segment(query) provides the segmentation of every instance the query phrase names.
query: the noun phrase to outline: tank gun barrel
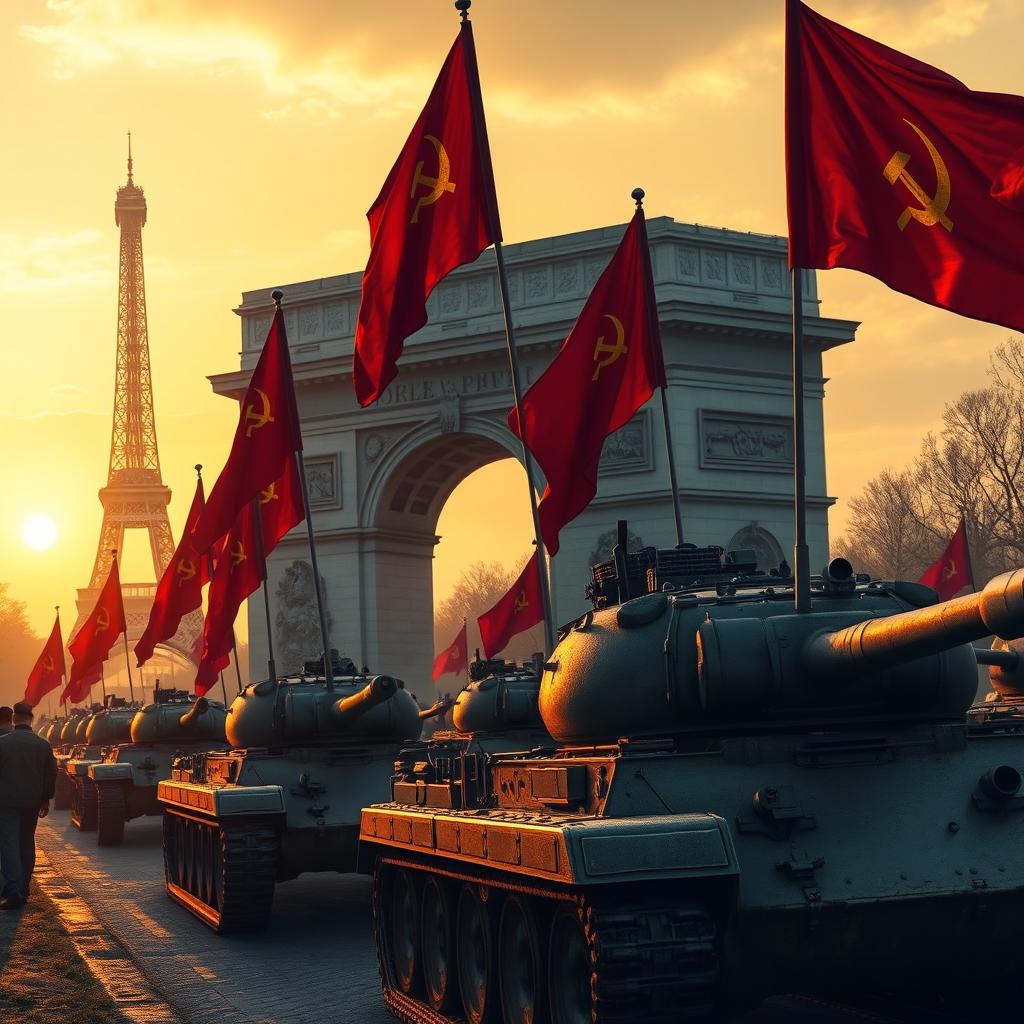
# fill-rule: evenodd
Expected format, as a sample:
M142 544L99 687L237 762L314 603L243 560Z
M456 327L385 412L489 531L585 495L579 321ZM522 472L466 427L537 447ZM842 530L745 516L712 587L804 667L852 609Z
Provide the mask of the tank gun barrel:
M1001 649L989 649L975 648L975 654L978 665L992 666L1013 672L1020 667L1020 656L1016 651Z
M331 712L337 724L347 725L355 721L373 708L392 698L399 689L398 680L391 676L379 675L373 678L362 690L348 697L343 698L331 705Z
M455 703L455 699L451 697L444 697L435 702L431 707L419 711L419 719L424 720L442 715L452 708Z
M187 730L197 725L201 716L206 713L209 707L209 701L204 697L199 697L189 710L181 715L179 719L179 724L181 728Z
M982 591L937 604L884 617L868 619L839 630L823 632L809 639L804 649L804 665L813 675L858 674L881 669L979 639L992 634L1008 641L1024 637L1024 570L1019 569L993 578Z

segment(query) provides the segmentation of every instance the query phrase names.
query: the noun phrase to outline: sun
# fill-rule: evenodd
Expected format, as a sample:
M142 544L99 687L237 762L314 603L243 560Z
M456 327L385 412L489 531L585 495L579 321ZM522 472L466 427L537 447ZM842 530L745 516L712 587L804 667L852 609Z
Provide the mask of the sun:
M27 517L22 521L21 528L22 539L26 546L37 551L49 550L57 541L59 532L56 524L51 517L41 514L36 514Z

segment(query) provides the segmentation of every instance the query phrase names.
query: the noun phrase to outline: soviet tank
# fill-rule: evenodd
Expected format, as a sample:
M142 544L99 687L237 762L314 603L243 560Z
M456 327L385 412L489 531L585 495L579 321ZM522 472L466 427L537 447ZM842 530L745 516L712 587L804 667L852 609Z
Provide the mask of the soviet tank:
M97 826L97 800L95 787L89 775L89 768L101 760L107 749L129 740L132 721L139 706L110 694L102 707L77 724L75 734L76 743L64 764L64 772L70 784L71 796L71 822L79 831L94 831Z
M197 699L186 691L156 689L153 702L135 712L130 724L130 742L118 744L107 749L100 759L89 764L86 771L96 794L96 831L98 846L119 845L123 840L126 822L141 816L156 816L162 814L162 807L157 797L158 782L170 778L173 756L227 749L225 726L227 711L223 704L203 697Z
M400 680L390 676L360 674L352 662L333 654L333 680L325 680L322 661L308 662L301 674L276 681L266 680L247 686L232 702L225 725L230 751L177 756L169 780L159 782L157 795L164 810L164 860L168 894L217 932L257 929L267 924L276 884L309 871L355 871L360 809L368 799L387 797L393 762L402 742L420 735L423 712Z
M69 810L72 805L72 784L67 772L67 764L72 758L85 750L85 732L90 717L103 708L102 704L97 703L87 708L72 708L69 714L55 725L47 737L54 751L56 770L54 808L58 810Z
M868 581L839 558L811 583L810 612L797 614L789 572L736 571L712 549L660 552L647 573L632 573L621 543L614 564L590 586L595 607L564 628L543 667L538 707L553 748L465 759L425 756L400 766L389 802L363 809L359 868L373 875L374 926L386 1006L400 1021L423 1023L551 1020L552 1024L615 1024L727 1019L775 994L795 992L856 1006L866 988L893 997L928 992L979 1021L1017 982L990 970L992 950L1017 947L1024 936L1024 787L1024 735L1009 728L969 729L965 715L976 692L977 668L971 641L993 634L1011 643L1024 635L1024 569L998 577L978 593L939 603L935 591L914 583Z

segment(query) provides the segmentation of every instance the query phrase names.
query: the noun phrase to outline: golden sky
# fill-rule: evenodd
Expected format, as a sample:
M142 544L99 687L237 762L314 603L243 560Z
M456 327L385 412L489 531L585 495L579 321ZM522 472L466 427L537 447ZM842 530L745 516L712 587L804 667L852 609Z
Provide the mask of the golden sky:
M150 203L144 245L158 436L176 536L188 509L198 460L211 480L227 452L236 413L233 405L212 395L205 376L238 367L239 331L233 308L243 290L361 269L369 252L365 214L409 131L458 26L448 0L7 0L0 14L0 75L4 149L0 206L0 295L3 301L4 400L0 406L0 577L26 602L36 630L48 630L58 601L70 627L76 587L86 584L95 554L108 457L116 328L117 238L112 202L125 174L125 131L133 131L136 178ZM476 0L472 10L505 238L508 242L626 221L634 184L646 187L648 215L754 231L785 233L781 0ZM1008 332L921 305L851 271L818 275L824 314L863 321L856 343L829 356L826 419L833 534L841 532L847 500L882 466L904 464L961 389L983 383L989 353ZM1024 37L1024 6L1017 0L816 0L817 10L947 70L975 89L1021 93L1019 40ZM491 501L483 533L477 509L513 471L502 464L464 483L443 512L435 578L442 597L464 564L481 557L517 557L530 535L525 498L504 523ZM59 525L60 540L44 554L25 548L19 526L29 514L49 514ZM128 544L123 579L148 579L141 541Z

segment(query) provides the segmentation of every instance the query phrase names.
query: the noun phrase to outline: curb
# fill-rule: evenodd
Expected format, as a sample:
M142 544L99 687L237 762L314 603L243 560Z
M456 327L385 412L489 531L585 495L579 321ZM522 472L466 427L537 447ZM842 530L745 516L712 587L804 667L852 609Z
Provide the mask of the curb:
M130 1024L186 1024L183 1018L171 1008L146 976L125 946L102 925L68 880L53 863L42 848L37 847L37 865L33 878L40 889L52 902L78 953L89 970L106 991L118 1010Z

